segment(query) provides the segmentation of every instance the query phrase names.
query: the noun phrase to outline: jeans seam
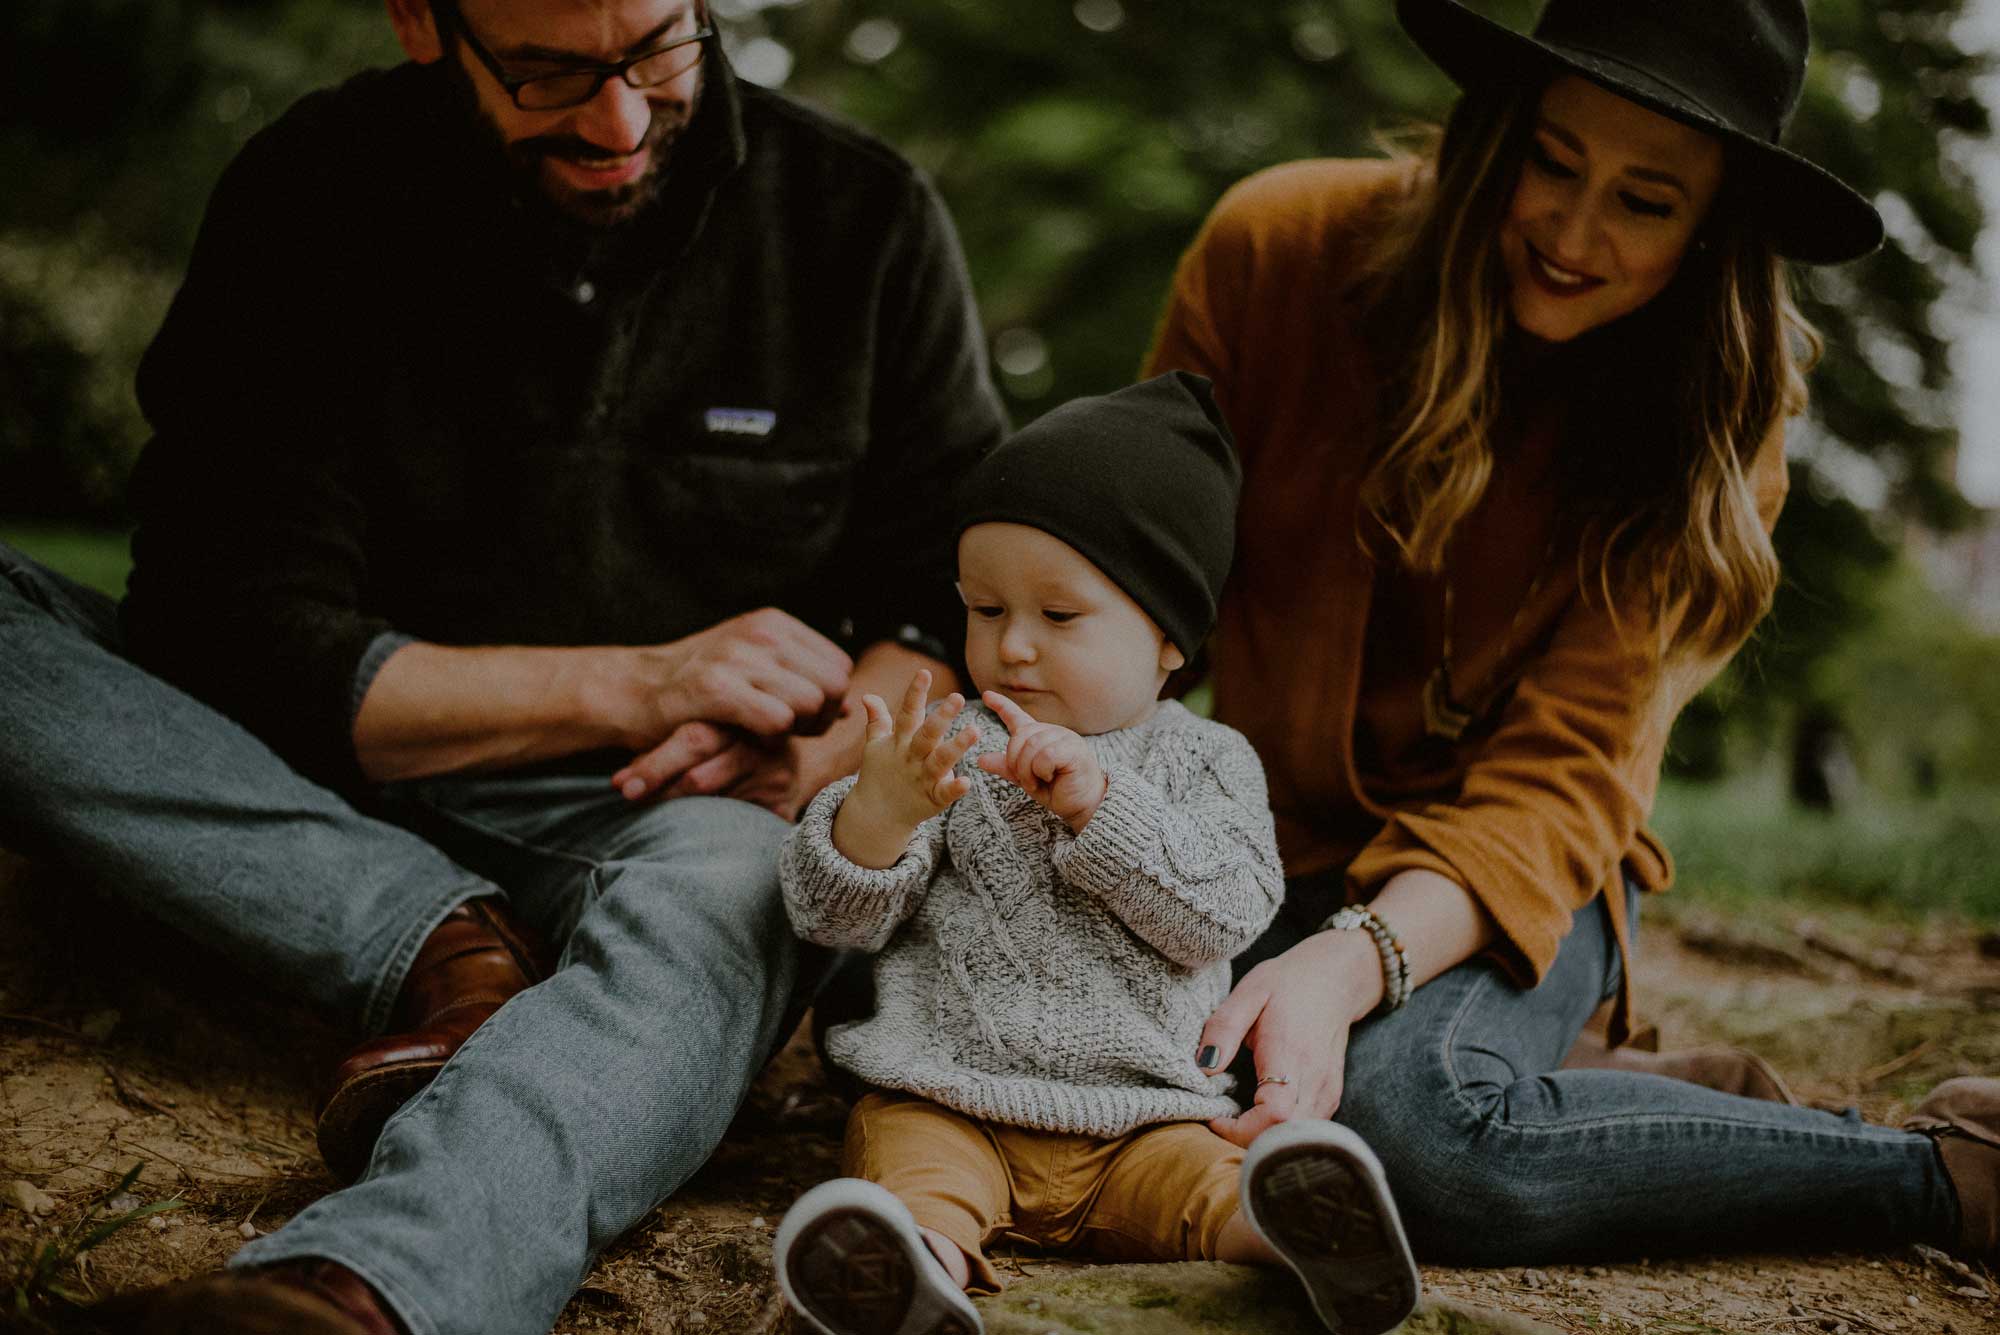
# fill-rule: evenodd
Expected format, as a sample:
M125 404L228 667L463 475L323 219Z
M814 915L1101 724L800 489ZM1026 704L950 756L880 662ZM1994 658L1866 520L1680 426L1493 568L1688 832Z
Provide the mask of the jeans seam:
M425 810L463 829L529 853L574 863L587 868L598 869L606 864L606 859L589 857L566 848L555 847L531 841L505 830L491 826L452 809L419 799Z
M1461 1078L1456 1066L1456 1037L1472 1008L1472 1003L1492 981L1493 974L1482 971L1452 1014L1444 1035L1444 1066L1451 1085L1452 1097L1472 1120L1475 1126L1489 1124L1493 1119L1481 1111L1466 1092L1466 1081Z
M1516 1122L1508 1118L1483 1112L1465 1092L1465 1085L1456 1068L1456 1037L1478 996L1494 982L1494 974L1482 973L1454 1012L1446 1028L1444 1062L1453 1098L1479 1128L1488 1132L1497 1132L1523 1138L1565 1136L1606 1127L1642 1127L1694 1124L1718 1126L1833 1142L1855 1142L1894 1149L1893 1142L1866 1135L1851 1136L1836 1131L1775 1126L1762 1121L1705 1113L1638 1114L1630 1112L1551 1125Z

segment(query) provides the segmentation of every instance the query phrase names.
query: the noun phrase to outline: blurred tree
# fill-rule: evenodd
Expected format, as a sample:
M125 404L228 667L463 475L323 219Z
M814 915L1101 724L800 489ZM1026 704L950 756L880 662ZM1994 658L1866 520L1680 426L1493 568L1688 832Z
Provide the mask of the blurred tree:
M378 0L9 0L0 6L0 178L10 182L0 199L0 364L7 367L0 400L0 513L112 520L119 511L126 473L145 435L129 389L138 358L165 310L212 188L224 165L248 137L305 91L395 56L396 47Z

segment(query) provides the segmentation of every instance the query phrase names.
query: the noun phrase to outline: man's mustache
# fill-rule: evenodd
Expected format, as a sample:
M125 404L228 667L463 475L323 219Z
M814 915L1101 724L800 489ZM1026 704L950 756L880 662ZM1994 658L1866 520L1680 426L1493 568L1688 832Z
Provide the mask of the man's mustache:
M657 147L683 129L691 116L691 107L686 101L657 105L653 110L647 132L638 148L621 152L568 133L554 133L517 140L509 147L516 156L523 159L554 157L572 161L627 156L644 149Z
M524 158L554 157L569 160L603 159L613 157L626 157L652 144L657 137L657 122L651 127L638 149L626 151L609 149L573 135L559 134L532 137L516 141L511 147L513 152Z

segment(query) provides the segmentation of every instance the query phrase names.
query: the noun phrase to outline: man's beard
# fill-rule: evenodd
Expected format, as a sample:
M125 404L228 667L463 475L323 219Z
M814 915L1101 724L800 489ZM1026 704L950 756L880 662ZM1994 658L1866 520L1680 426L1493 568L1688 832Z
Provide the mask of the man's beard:
M646 170L639 179L608 189L589 191L570 189L552 180L543 166L548 159L602 159L605 149L573 134L554 134L509 141L499 125L480 103L470 73L452 53L445 58L465 112L481 128L482 136L505 163L518 195L529 204L541 206L557 217L595 229L619 228L648 212L661 194L673 148L693 119L705 81L698 83L691 98L651 103L651 120L641 147L649 156Z

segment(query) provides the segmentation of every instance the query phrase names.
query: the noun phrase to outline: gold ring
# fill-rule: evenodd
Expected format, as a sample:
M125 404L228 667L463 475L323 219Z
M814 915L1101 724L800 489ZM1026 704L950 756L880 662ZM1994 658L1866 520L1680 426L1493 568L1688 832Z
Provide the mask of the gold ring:
M1266 1075L1260 1077L1257 1082L1258 1087L1269 1084L1289 1085L1290 1081L1289 1077L1278 1075Z

